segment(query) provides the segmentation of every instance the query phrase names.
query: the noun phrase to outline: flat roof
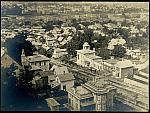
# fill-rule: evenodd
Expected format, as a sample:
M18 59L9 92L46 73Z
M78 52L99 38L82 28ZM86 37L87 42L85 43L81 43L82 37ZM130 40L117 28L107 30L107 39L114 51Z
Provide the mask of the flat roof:
M116 64L119 60L115 59L106 59L108 60L104 60L104 62L112 64Z

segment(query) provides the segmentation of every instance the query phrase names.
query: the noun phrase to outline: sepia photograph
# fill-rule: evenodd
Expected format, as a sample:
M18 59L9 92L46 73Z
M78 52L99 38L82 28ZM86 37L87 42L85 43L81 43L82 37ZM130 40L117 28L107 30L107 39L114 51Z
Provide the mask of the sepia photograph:
M1 1L1 111L77 111L122 112L149 112L149 2L121 2L79 1L77 2L65 1Z

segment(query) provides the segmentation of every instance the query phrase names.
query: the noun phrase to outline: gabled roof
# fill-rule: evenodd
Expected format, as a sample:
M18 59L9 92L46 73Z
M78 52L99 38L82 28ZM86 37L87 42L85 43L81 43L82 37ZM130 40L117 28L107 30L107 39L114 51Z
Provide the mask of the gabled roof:
M57 75L60 80L60 82L63 82L70 81L75 79L72 73L65 73L67 74L63 74Z
M59 75L60 74L69 73L68 68L64 66L59 67L61 66L55 66L55 65L50 69L53 70L54 70L54 74Z

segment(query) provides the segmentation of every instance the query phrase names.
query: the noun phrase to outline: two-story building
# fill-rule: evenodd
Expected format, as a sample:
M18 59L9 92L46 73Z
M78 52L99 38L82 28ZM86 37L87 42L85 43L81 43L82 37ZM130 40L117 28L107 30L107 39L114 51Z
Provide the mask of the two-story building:
M101 68L101 64L102 60L101 57L95 55L95 50L90 50L90 46L86 41L83 45L83 49L81 50L76 50L77 52L77 65L79 65L85 67L91 67L99 69Z
M90 81L86 83L81 86L75 87L77 88L72 88L68 90L68 106L71 110L82 111L107 111L112 109L113 107L113 100L115 92L116 92L116 88L110 85L103 79L96 79L98 80Z
M47 71L50 70L50 66L49 63L50 59L47 57L43 55L37 53L37 52L32 55L34 56L25 56L24 51L23 49L22 51L21 59L22 61L22 65L30 65L31 67L32 68L36 66L41 68L43 71Z

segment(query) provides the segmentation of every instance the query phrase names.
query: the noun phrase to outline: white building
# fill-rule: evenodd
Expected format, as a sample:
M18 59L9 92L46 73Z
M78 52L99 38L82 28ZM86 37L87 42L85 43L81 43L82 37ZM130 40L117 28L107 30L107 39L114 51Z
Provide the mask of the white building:
M90 50L90 47L88 43L86 41L83 46L83 49L81 50L77 50L77 64L84 67L95 68L95 69L100 71L101 70L107 70L112 73L112 75L116 78L126 78L124 77L133 75L133 71L134 67L133 63L129 60L123 59L115 59L111 58L113 59L102 60L102 58L98 56L95 55L95 50Z
M102 60L101 57L95 55L95 50L90 50L90 46L86 41L83 46L83 49L81 50L76 50L77 52L77 64L82 66L85 67L91 67L99 69L101 68L101 64Z

